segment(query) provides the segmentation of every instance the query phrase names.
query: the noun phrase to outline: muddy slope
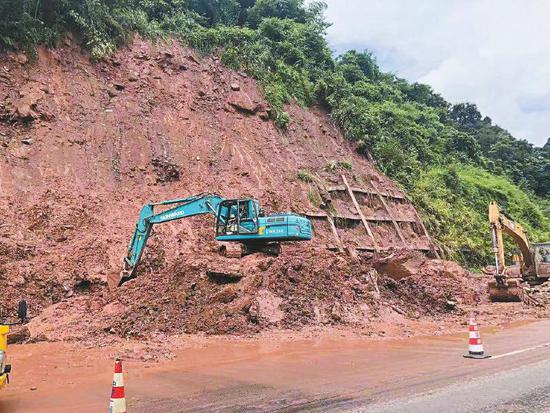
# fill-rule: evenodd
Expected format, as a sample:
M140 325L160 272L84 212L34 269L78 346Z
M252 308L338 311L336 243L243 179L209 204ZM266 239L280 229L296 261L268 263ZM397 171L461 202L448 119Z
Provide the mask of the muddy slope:
M318 211L323 187L341 184L341 173L356 187L373 181L381 192L404 196L394 183L381 174L347 142L323 111L287 106L293 120L287 132L279 130L269 118L270 111L255 80L221 66L217 60L171 44L154 45L138 40L128 49L121 50L110 61L94 64L75 46L68 44L57 50L41 50L35 64L17 55L3 55L0 70L0 269L4 311L14 307L19 297L29 299L37 330L46 334L48 322L62 319L81 333L100 331L136 336L145 331L226 333L254 332L268 326L295 327L311 324L366 324L388 307L401 316L417 317L431 314L425 303L432 301L435 313L453 310L444 303L453 300L471 304L485 298L481 283L455 267L449 274L460 281L422 289L424 296L417 296L414 283L421 285L424 274L413 274L412 281L372 281L372 261L329 251L331 231L318 224L315 242L287 246L279 259L257 256L235 263L247 274L240 282L210 279L206 274L207 265L227 265L217 258L211 217L200 217L155 227L138 279L124 286L118 294L109 293L104 282L108 273L118 270L141 206L148 201L167 199L214 191L228 197L253 196L269 211ZM385 247L394 247L392 238L379 226L379 243ZM302 169L314 176L316 182L305 182L296 175ZM362 238L351 231L338 230L344 238ZM418 303L407 309L407 300L398 297L417 297ZM428 273L437 285L437 270Z

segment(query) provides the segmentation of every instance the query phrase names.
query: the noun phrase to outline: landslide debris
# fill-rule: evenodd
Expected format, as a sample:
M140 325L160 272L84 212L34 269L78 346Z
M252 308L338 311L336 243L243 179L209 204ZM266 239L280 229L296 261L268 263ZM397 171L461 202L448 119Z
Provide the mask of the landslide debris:
M65 300L48 308L30 323L31 336L51 340L60 339L59 328L64 339L88 340L92 337L107 339L112 336L147 338L159 333L169 335L187 333L226 334L235 335L252 334L275 328L299 330L304 327L345 326L368 331L371 322L401 323L406 319L413 320L448 317L455 322L457 317L463 317L467 307L487 302L485 287L486 280L478 278L450 262L425 259L422 268L414 273L396 278L384 272L379 273L374 269L381 262L367 257L352 259L344 254L334 253L324 249L305 249L295 246L288 246L278 258L257 254L238 259L230 259L214 255L193 253L180 255L175 262L151 273L146 272L112 292L102 289ZM395 259L402 265L418 262L419 254L409 251L397 251L397 258L388 258L382 260L386 265ZM222 267L229 273L239 273L240 277L225 277L214 274L209 269ZM158 266L146 260L144 268L152 268Z
M456 311L465 305L473 305L487 303L487 277L478 277L453 262L436 259L430 259L419 253L407 251L398 251L385 257L374 260L373 265L383 277L383 284L386 289L392 292L392 300L411 314L411 310L418 314L423 315L435 316Z

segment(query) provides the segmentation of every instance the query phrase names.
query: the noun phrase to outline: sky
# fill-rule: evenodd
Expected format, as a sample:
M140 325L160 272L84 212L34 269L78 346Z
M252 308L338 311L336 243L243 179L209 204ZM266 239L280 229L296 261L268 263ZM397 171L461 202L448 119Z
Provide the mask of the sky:
M493 122L510 131L516 138L525 139L538 146L543 146L550 136L550 0L325 0L328 6L326 13L327 19L333 25L327 30L330 47L338 54L349 49L372 51L382 69L408 80L429 84L447 100L453 103L466 102L476 103L482 114L490 117Z

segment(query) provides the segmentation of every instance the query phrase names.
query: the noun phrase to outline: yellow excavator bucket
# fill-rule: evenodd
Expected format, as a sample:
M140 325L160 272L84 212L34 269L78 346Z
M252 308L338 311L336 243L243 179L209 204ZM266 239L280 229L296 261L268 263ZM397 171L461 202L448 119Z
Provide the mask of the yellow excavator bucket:
M489 293L489 297L492 302L519 302L523 301L524 296L524 292L523 288L519 279L508 279L501 282L493 281L488 282Z

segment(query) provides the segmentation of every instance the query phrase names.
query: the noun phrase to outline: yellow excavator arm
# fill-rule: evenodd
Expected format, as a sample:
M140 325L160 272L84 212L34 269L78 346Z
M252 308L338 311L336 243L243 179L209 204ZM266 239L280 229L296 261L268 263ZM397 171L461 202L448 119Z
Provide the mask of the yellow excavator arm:
M504 233L510 236L514 241L520 250L522 255L521 261L524 266L521 271L533 269L533 255L528 238L527 233L521 225L509 219L501 213L499 208L496 202L491 202L489 206L489 220L492 230L493 244L493 248L495 255L496 266L498 274L502 274L505 269L505 254L503 236Z
M524 291L521 282L526 282L531 285L538 285L550 279L550 247L550 243L540 243L531 245L528 239L527 232L521 225L511 220L501 213L499 207L495 202L490 202L488 213L492 234L493 247L496 265L493 272L488 266L488 272L494 275L495 281L489 281L489 296L492 301L523 301ZM505 234L509 235L518 247L521 253L519 257L514 259L516 265L506 266L503 236Z

